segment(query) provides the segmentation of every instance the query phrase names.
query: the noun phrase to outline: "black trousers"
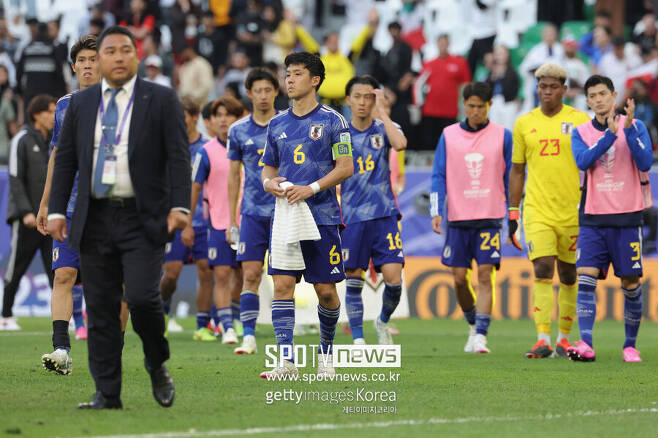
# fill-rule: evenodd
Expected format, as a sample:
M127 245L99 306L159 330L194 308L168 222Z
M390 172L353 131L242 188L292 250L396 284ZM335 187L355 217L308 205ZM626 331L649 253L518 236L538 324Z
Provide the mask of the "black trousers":
M423 116L421 120L422 138L422 144L415 149L434 151L437 146L441 135L445 127L455 123L458 121L454 118L448 118Z
M483 61L484 56L485 54L493 51L493 46L496 36L497 35L492 36L480 39L474 39L468 55L468 62L471 74L471 76L474 76L477 63Z
M122 298L126 301L130 310L133 327L142 340L145 361L148 366L156 369L169 358L169 345L164 336L164 316L159 284L164 254L164 245L155 244L147 238L138 216L134 199L129 199L124 202L104 200L91 200L82 239L80 255L81 271L88 316L88 354L90 371L95 381L97 391L108 397L118 397L121 389L121 358L123 343L120 322L120 310ZM125 283L125 299L123 288Z
M12 310L20 281L27 270L33 259L37 250L41 250L41 256L45 272L48 276L51 289L53 284L52 259L52 241L51 237L42 235L34 228L28 228L23 225L22 221L17 219L12 224L11 239L11 252L5 276L5 281L2 312L2 317L10 317L13 315Z

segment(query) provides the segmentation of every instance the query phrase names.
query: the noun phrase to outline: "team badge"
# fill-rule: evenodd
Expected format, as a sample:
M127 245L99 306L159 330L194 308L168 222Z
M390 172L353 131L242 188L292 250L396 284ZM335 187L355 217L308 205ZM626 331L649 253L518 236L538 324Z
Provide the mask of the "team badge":
M313 140L317 140L321 138L323 134L323 129L324 125L322 124L313 124L310 126L309 137Z
M375 149L381 149L384 145L384 139L382 134L376 134L370 136L370 140L371 146Z
M567 135L571 135L571 134L573 130L573 123L569 122L562 122L561 125L561 130L562 134Z
M212 260L216 259L217 255L217 249L215 248L209 248L208 251L208 257Z
M59 257L59 248L57 247L53 249L53 253L52 257L53 261L57 261Z
M342 253L343 259L344 262L348 260L349 259L349 255L350 251L351 250L343 248L345 249L342 249Z
M450 258L451 254L451 247L449 246L445 246L443 253L443 258L447 259Z

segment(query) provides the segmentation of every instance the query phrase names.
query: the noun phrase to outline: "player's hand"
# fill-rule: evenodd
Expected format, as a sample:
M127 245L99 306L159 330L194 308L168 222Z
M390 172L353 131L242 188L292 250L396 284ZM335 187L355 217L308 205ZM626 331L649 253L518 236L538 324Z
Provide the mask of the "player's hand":
M314 194L313 189L309 186L304 186L294 185L287 188L285 192L285 196L286 196L290 205L294 205L296 202L304 200L308 198Z
M265 191L277 197L285 197L285 191L278 185L287 179L284 177L277 177L271 179L264 184Z
M615 114L615 112L614 108L613 108L607 119L607 122L608 128L612 133L616 135L618 130L619 120L619 115Z
M406 178L405 174L401 174L403 175L398 175L397 180L393 186L393 190L394 190L396 196L398 196L402 193L405 188L406 184Z
M372 114L373 118L382 118L384 114L387 114L386 110L387 108L387 101L383 90L379 89L373 89L373 93L375 97L375 106L374 110Z
M442 222L442 217L440 216L433 216L432 219L431 223L432 229L435 233L440 234L442 234L441 228Z
M22 221L24 226L28 228L35 228L37 224L35 215L33 213L29 213L24 216L23 217Z
M188 248L192 248L194 243L195 236L193 227L189 224L182 230L181 235L181 240L184 245Z
M47 225L48 205L41 205L37 214L36 218L36 222L37 230L43 235L47 235Z
M54 239L62 243L68 236L66 222L65 218L57 218L55 219L48 220L47 227L47 233L51 235Z
M521 227L519 219L520 215L518 210L510 210L508 220L508 239L506 243L507 245L512 244L519 250L524 250L520 242L521 240Z
M168 215L167 220L168 232L171 233L176 230L183 230L187 226L189 222L189 218L187 214L182 211L178 210L171 210Z
M624 129L629 129L631 126L633 121L635 109L635 106L634 99L630 98L628 98L626 102L626 104L624 108L626 113L626 116L624 124Z

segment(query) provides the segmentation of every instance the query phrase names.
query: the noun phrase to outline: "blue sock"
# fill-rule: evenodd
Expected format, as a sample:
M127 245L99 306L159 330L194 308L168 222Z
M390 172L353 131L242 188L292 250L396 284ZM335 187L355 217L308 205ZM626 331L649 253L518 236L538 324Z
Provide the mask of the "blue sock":
M73 317L76 329L80 327L84 327L83 308L83 290L81 285L74 285L72 289L73 305Z
M380 320L386 324L389 320L391 315L395 310L399 303L402 289L401 284L393 285L385 283L385 289L383 294L383 298L382 309L380 315Z
M233 328L233 317L231 307L220 308L216 309L215 316L219 319L222 326L223 333L225 333L229 328Z
M486 336L488 332L488 328L490 324L491 316L490 314L478 313L477 312L475 320L476 326L476 330L477 334L481 334Z
M214 302L211 307L210 316L211 314L213 322L215 326L215 327L219 327L220 323L221 323L220 319L217 315L217 307L216 309Z
M255 327L259 312L259 296L254 292L246 290L240 294L240 320L243 326L244 335L255 335Z
M238 301L231 301L231 305L232 319L235 320L240 320L241 307L241 303L239 299Z
M577 306L576 311L581 335L581 339L591 347L593 347L592 331L596 315L596 290L597 278L588 275L582 274L578 276L578 285Z
M295 322L295 303L293 299L285 300L275 300L272 301L272 320L277 342L280 348L286 347L289 348L290 356L290 361L294 363L293 346L293 333Z
M328 309L319 304L317 308L320 324L320 345L318 349L318 353L327 354L332 354L331 348L333 344L335 333L335 329L338 321L340 310L340 305L335 309Z
M210 319L210 315L209 312L197 312L196 321L197 319L197 330L206 327Z
M463 311L465 319L467 320L468 324L472 326L476 324L476 310L475 305L473 308L467 311Z
M634 289L630 290L623 288L622 289L625 296L624 307L624 322L626 339L623 348L630 347L634 348L642 317L642 305L643 307L641 285L639 285Z
M169 315L171 312L172 303L172 299L171 298L169 299L163 303L164 313L165 315Z
M363 338L363 309L362 290L364 282L363 278L347 278L346 285L346 291L345 302L348 319L352 333L353 339Z

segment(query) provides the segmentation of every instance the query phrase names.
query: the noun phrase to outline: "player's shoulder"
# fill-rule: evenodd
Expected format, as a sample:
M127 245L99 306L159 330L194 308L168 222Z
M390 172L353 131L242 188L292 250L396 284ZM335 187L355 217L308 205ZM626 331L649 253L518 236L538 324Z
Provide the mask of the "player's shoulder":
M251 120L251 114L248 115L234 122L229 128L229 133L238 131L249 127Z
M580 110L568 105L564 105L564 110L565 117L567 117L570 121L574 121L578 124L584 123L590 120L590 118L588 114Z
M73 94L74 93L68 93L60 98L56 103L56 111L60 110L60 111L67 108Z
M333 121L340 124L341 128L349 129L349 125L343 115L342 115L337 111L329 106L322 103L319 110L319 113Z
M287 109L279 112L273 116L270 120L269 125L276 125L284 122L287 118L290 112L290 108Z

